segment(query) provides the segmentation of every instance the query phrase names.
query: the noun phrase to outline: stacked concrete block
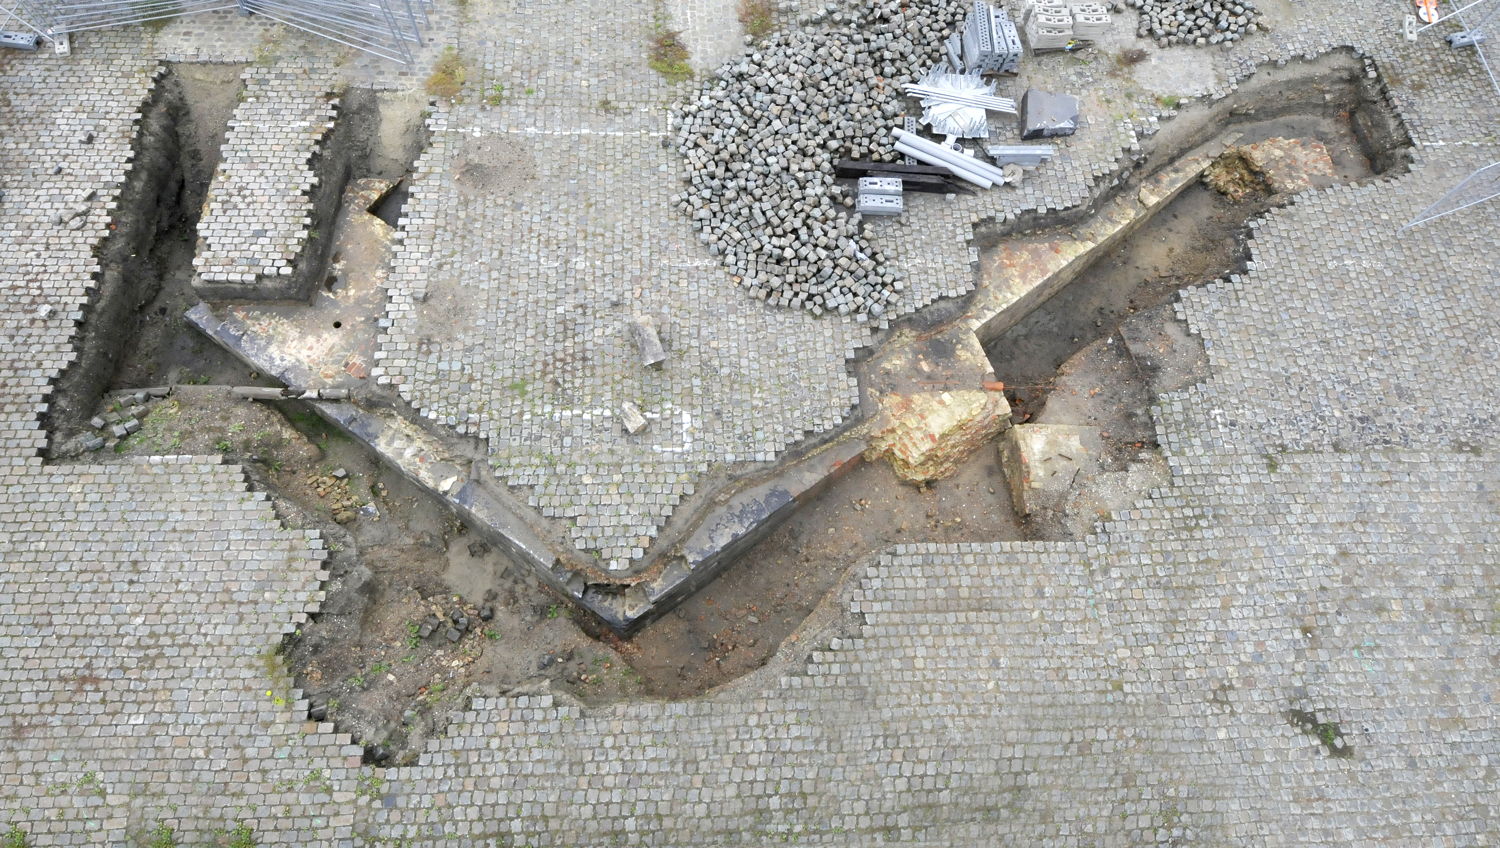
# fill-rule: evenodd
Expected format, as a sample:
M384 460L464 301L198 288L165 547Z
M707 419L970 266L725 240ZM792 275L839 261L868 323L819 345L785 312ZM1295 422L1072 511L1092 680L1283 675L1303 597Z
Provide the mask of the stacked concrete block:
M235 110L199 224L198 250L194 259L195 287L204 298L273 298L295 296L294 273L314 220L311 193L319 180L312 168L325 136L332 129L338 101L328 76L259 65L245 71L243 100Z
M862 215L885 216L893 216L901 214L904 210L903 191L903 181L897 178L861 178L858 182L858 188L856 204L856 212Z
M996 165L1014 164L1026 168L1034 168L1048 161L1054 154L1054 148L1050 145L991 145L984 148L987 154Z
M903 182L900 178L877 177L865 177L858 180L858 193L862 195L891 195L900 196L903 191Z
M34 32L10 31L0 31L0 48L8 48L29 51L36 51L40 44L41 38Z
M1108 31L1111 20L1108 8L1103 4L1092 2L1071 4L1072 28L1075 39L1082 40L1097 40L1104 37Z
M879 216L895 216L901 214L904 210L904 202L901 195L890 195L860 194L857 199L856 212L862 215Z
M1108 32L1111 20L1108 8L1104 5L1096 2L1076 3L1044 3L1032 7L1026 21L1026 31L1028 42L1033 50L1048 50L1067 49L1072 42L1099 40Z
M1068 6L1060 4L1035 5L1026 21L1026 32L1027 40L1032 50L1053 50L1066 48L1073 39L1073 22L1071 10Z
M1002 7L980 0L976 0L962 29L961 38L963 67L954 69L972 73L1015 73L1018 69L1022 51L1020 39L1014 23Z

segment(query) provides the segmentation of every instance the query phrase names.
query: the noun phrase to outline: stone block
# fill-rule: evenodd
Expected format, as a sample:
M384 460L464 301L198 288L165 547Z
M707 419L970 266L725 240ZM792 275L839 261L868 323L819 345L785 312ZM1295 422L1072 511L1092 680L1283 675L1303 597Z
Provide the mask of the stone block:
M642 365L650 367L658 367L666 360L666 351L661 341L657 323L651 316L637 314L630 320L629 327L633 339L639 351Z
M1000 444L1000 458L1017 511L1025 516L1042 509L1055 510L1063 506L1076 479L1092 475L1098 467L1102 446L1097 428L1065 425L1023 424L1011 428Z
M647 421L636 404L626 401L621 405L620 418L622 425L628 433L633 435L644 429L647 425Z
M899 478L909 482L922 484L951 476L964 458L1009 426L1010 408L1002 392L981 390L954 390L907 395L891 394L881 399L882 412L876 423L865 455L868 460L886 458Z

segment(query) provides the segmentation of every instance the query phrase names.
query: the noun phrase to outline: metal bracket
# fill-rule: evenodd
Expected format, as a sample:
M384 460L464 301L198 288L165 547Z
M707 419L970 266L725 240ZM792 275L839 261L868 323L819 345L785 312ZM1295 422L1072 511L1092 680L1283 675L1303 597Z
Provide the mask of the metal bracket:
M53 46L55 55L67 57L71 55L70 35L66 34L57 35L52 37Z

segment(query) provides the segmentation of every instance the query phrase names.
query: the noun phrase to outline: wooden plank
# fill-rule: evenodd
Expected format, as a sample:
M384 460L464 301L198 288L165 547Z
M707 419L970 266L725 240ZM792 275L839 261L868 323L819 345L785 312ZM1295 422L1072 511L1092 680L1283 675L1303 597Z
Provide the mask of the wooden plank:
M882 171L874 171L862 176L895 178L903 180L903 191L910 191L941 194L952 193L973 194L973 188L952 177L945 170L943 176ZM857 178L844 178L846 182L853 184Z
M871 176L873 171L898 176L907 174L941 176L951 174L945 169L927 165L907 165L903 163L889 163L862 161L843 159L835 162L835 175L841 178L855 178L863 176Z

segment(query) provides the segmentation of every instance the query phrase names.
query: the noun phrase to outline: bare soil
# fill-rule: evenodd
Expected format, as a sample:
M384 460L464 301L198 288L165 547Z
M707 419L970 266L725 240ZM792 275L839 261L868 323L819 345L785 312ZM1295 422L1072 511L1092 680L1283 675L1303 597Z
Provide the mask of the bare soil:
M267 404L237 399L220 386L178 386L170 396L136 407L143 429L111 448L89 456L89 462L109 462L123 456L172 454L217 456L245 467L253 488L270 493L277 514L289 527L319 530L330 549L328 597L319 613L287 642L286 657L314 711L365 744L372 760L408 763L474 683L504 691L550 686L590 703L638 696L646 690L642 680L610 645L585 634L572 619L571 606L532 581L526 572L473 535L447 509L298 403ZM423 636L422 624L430 620L438 625Z
M1121 323L1137 312L1171 301L1179 289L1202 284L1242 270L1247 259L1247 221L1290 198L1253 192L1236 202L1200 184L1193 184L1123 243L986 348L998 378L1008 385L1007 395L1020 420L1039 415L1061 365L1086 345L1116 333ZM1273 137L1317 139L1326 146L1334 161L1336 180L1348 183L1373 176L1370 163L1363 155L1345 116L1298 117L1246 124L1235 129L1243 133L1242 144ZM981 257L982 271L989 258L989 254Z
M238 79L244 66L185 63L173 65L173 76L189 106L176 125L181 155L177 164L181 172L176 204L170 220L153 242L149 259L159 286L149 293L136 313L136 325L110 385L119 389L185 383L248 385L270 384L187 325L182 315L200 300L192 290L192 258L196 249L196 224L221 152L227 126L243 87Z
M647 693L664 698L689 697L737 678L761 666L840 581L849 567L893 545L908 542L967 542L1025 538L1011 502L995 449L980 450L952 477L923 490L898 480L887 463L866 464L848 473L828 491L794 515L712 583L636 634L623 651L644 680Z

